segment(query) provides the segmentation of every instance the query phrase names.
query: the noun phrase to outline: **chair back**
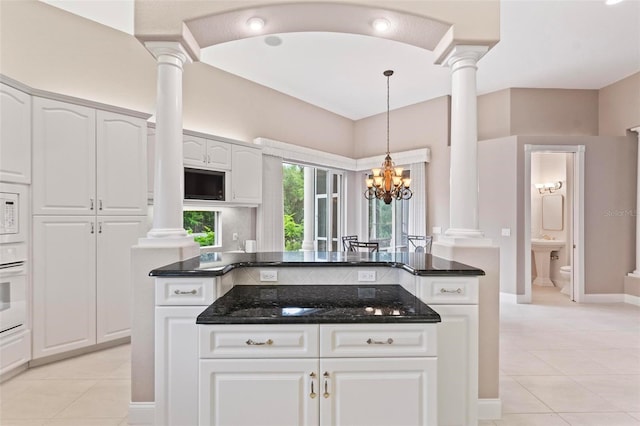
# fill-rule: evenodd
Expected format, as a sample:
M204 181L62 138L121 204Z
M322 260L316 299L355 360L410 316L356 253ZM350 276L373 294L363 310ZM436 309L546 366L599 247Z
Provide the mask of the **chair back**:
M356 252L363 251L374 252L378 252L379 250L379 244L376 242L367 242L351 241L350 243L349 250L352 251Z
M354 241L358 242L358 236L356 235L346 235L348 236L343 236L342 239L343 251L349 251L350 249L350 242Z
M419 253L431 253L432 236L408 235L407 238L413 247L414 248L414 252Z

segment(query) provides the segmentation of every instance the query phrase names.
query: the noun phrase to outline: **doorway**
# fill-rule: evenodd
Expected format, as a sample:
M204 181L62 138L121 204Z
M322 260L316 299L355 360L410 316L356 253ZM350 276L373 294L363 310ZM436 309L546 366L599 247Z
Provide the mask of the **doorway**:
M532 253L532 239L536 242L536 248L548 241L552 242L555 237L562 234L566 240L566 259L572 267L569 276L569 285L567 293L572 301L579 302L584 301L584 157L585 147L581 145L574 146L554 145L524 145L524 252L524 295L518 295L518 303L532 303L533 286L532 281L533 258ZM550 231L541 232L542 227L532 226L533 221L542 221L542 211L539 216L532 214L532 194L537 192L542 196L549 196L561 185L565 185L566 207L563 211L567 219L560 222L567 227L565 234L553 233L559 231L557 223L550 222ZM566 170L565 181L533 182L532 175L535 163L534 159L540 154L554 154L565 154L566 160ZM545 204L550 205L556 204L552 201L550 197ZM543 261L551 262L551 258ZM532 235L532 231L538 234Z

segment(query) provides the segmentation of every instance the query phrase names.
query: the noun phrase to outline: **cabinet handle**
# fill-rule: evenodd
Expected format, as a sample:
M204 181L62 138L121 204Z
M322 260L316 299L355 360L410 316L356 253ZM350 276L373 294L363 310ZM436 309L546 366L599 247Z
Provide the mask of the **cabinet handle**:
M194 289L190 291L186 291L176 290L173 292L177 295L185 295L189 294L194 295L198 292L196 291L198 290Z
M99 210L103 210L103 202L101 198L99 201Z
M94 199L92 198L90 198L90 210L94 210Z
M324 379L324 390L323 397L326 398L324 399L329 398L330 394L328 391L328 381L330 377L329 373L325 371L323 375Z
M90 232L92 234L96 233L95 232L94 228L94 224L93 222L89 225L91 225Z
M440 292L444 294L450 293L448 294L460 294L462 293L462 289L460 288L455 289L457 290L449 290L441 287Z
M370 338L365 342L368 344L393 344L394 340L391 338L389 338L385 341L377 341Z
M102 233L102 222L98 222L98 233Z
M265 340L267 341L265 342L257 342L251 339L248 339L245 343L248 345L253 345L257 346L266 345L271 345L274 343L272 339Z
M314 381L316 377L316 375L313 371L311 374L310 372L311 382L311 391L309 395L313 400L317 395L314 390Z

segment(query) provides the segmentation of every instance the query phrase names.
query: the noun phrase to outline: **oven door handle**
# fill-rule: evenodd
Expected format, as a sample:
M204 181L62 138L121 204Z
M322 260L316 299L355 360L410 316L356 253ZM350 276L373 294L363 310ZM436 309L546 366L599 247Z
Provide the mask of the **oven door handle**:
M25 273L25 268L22 264L21 266L13 266L5 268L0 268L0 277L3 277L16 275L20 275Z

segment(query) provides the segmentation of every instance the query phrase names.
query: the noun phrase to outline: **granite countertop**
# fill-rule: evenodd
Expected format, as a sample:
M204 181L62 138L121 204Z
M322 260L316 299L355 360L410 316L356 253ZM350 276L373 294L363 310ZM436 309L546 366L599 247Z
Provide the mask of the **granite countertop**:
M441 321L439 314L423 302L399 285L237 285L202 312L197 319L197 324L282 324L303 323L307 324L328 323L436 323Z
M187 276L220 276L236 268L247 267L338 267L344 266L387 267L400 268L415 275L426 276L480 276L486 274L480 269L457 262L422 253L390 252L371 253L351 252L299 252L222 253L214 252L204 253L199 256L155 269L150 272L151 276L166 277Z

